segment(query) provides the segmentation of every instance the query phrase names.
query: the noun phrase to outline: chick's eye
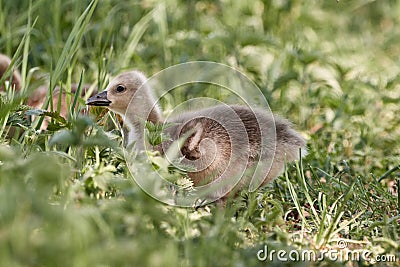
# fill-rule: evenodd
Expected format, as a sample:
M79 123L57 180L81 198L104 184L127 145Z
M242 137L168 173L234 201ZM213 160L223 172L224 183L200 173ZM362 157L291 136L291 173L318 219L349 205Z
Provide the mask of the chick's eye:
M119 85L116 87L116 91L120 93L121 92L125 91L125 87L123 85Z

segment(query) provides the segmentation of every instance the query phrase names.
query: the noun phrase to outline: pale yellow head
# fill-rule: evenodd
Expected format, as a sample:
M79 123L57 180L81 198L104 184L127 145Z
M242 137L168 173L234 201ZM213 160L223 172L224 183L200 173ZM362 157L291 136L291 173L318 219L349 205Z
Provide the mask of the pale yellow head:
M156 122L160 119L157 108L154 105L154 100L152 96L151 88L145 84L147 79L140 71L130 71L121 74L112 80L104 91L90 98L86 102L87 105L100 106L104 106L113 111L123 116L136 115L143 112L145 110L149 110L148 120Z

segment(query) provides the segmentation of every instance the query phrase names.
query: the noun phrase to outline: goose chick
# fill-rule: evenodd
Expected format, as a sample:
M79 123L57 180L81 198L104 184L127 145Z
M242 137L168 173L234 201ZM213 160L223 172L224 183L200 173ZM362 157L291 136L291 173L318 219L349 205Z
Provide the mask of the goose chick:
M7 56L3 54L0 54L0 79L4 75L7 69L10 65L11 63L11 59ZM11 78L11 87L14 88L16 89L14 90L20 90L21 86L21 77L18 71L16 70L15 70ZM5 89L3 85L0 85L0 91L4 91L4 89ZM6 81L10 81L10 77L7 77Z
M48 91L48 85L42 85L37 88L27 99L27 105L36 108L41 108L46 98ZM0 79L2 78L7 69L11 63L11 59L7 56L3 54L0 54ZM12 85L17 91L21 89L21 85L22 81L21 76L18 70L14 70L11 80ZM63 90L61 98L61 104L60 115L65 118L67 117L68 113L68 108L66 98L66 94ZM57 107L59 99L60 88L57 85L53 93L52 98L53 106ZM89 91L90 85L86 84L82 86L81 93L81 97L84 97L87 93ZM71 84L71 93L74 94L70 97L73 99L76 93L78 88L78 84ZM97 93L97 89L95 88L92 93L91 96ZM4 91L4 87L2 84L0 87L0 91ZM10 79L7 77L7 82Z
M59 100L60 102L60 108L59 112L62 117L67 118L69 109L67 102L67 94L64 89L60 98L60 87L56 86L52 94L52 105L55 111L57 109ZM27 105L36 108L41 108L45 102L47 94L49 90L47 85L42 85L37 88L28 98ZM91 85L87 84L81 85L80 93L80 97L83 98L87 95L90 90ZM78 90L78 84L71 84L71 101L73 100ZM97 88L94 88L90 95L91 96L97 93ZM47 109L50 110L50 107Z
M26 102L28 106L38 109L42 108L47 96L49 90L47 85L41 85L28 97ZM67 95L65 91L63 91L61 97L59 96L60 92L59 86L56 86L53 92L52 97L52 105L56 111L60 100L60 108L59 112L62 117L67 118L69 110L69 106L67 100ZM9 67L11 63L11 59L7 56L3 54L0 54L0 80L6 71ZM18 91L21 89L22 81L21 76L17 68L13 73L11 80L11 85L14 89ZM90 88L90 84L82 85L81 92L81 98L85 97L88 92ZM71 84L71 99L73 99L78 90L78 84ZM41 127L41 131L47 129L48 124L50 120L47 116ZM97 93L97 87L91 92L91 96ZM4 86L0 84L0 91L4 91ZM47 110L50 111L50 104ZM7 77L7 82L10 79ZM13 132L11 132L12 137Z
M53 92L51 101L52 101L53 112L58 110L61 117L67 119L70 108L71 103L67 102L67 93L63 90L60 98L60 87L56 86ZM37 88L28 98L27 105L33 108L41 109L46 99L48 91L49 90L47 85L42 85ZM85 83L80 90L80 97L84 98L89 91L91 85ZM71 84L71 92L70 101L72 102L78 90L78 84ZM46 130L50 121L50 117L46 117L41 126L40 130ZM96 87L89 96L92 96L98 92ZM51 105L50 104L46 110L51 111ZM74 109L77 110L79 105ZM59 105L59 110L57 109Z
M143 122L145 120L155 123L169 122L174 125L164 130L170 135L172 140L176 140L182 136L187 137L181 148L181 152L187 162L192 162L196 170L188 173L195 186L204 184L219 178L229 165L229 174L233 175L238 172L235 168L245 162L247 169L259 160L270 161L269 168L259 184L264 184L272 180L283 172L285 161L299 160L299 149L305 152L306 142L291 126L288 121L278 116L273 116L269 113L260 109L251 109L245 106L233 105L220 105L195 111L184 113L164 121L160 111L153 96L152 90L146 82L146 78L141 72L131 71L121 74L112 80L104 91L88 99L86 105L104 106L122 116L125 124L130 128L128 144L134 143L134 147L139 150L144 149ZM172 142L166 142L156 149L162 152L166 151ZM250 181L243 179L239 182L242 186ZM233 157L235 162L229 164Z

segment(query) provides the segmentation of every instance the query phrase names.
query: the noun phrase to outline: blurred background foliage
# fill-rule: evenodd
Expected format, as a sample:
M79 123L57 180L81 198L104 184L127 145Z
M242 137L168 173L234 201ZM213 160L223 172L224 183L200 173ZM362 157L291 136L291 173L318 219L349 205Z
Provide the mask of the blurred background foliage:
M257 0L235 1L231 0L99 1L90 19L81 25L82 37L72 29L91 1L57 0L0 0L0 52L15 57L15 67L27 66L27 89L38 83L44 83L59 74L58 84L82 81L104 88L109 78L127 69L138 69L150 76L171 65L189 61L204 60L223 63L239 69L256 83L267 99L273 111L289 118L308 140L309 154L301 166L289 166L287 179L280 177L276 182L255 193L244 193L224 209L213 206L199 209L179 209L165 206L151 199L130 181L120 147L121 134L96 125L93 119L71 113L66 127L59 127L53 132L40 132L28 128L21 137L10 140L3 134L0 147L0 261L2 266L137 266L251 266L259 264L255 254L266 241L271 248L322 248L338 237L363 241L368 248L380 252L399 253L399 203L398 194L400 151L400 99L400 2L395 0L377 1L366 0L340 1ZM16 103L25 104L26 95L16 96L1 103L2 124L18 115L15 110ZM77 46L70 51L71 58L62 55L70 36L78 38ZM325 231L326 227L336 227L331 218L338 218L345 227L336 233ZM308 230L300 243L293 242L293 234L304 228ZM319 226L314 211L330 210L329 214L321 215ZM290 194L291 184L299 190L297 198ZM20 44L26 44L29 50L17 53ZM55 69L60 62L65 64L65 69ZM316 199L316 203L308 203L307 196ZM296 201L304 207L296 211ZM301 217L302 210L310 215ZM29 40L23 38L30 31Z

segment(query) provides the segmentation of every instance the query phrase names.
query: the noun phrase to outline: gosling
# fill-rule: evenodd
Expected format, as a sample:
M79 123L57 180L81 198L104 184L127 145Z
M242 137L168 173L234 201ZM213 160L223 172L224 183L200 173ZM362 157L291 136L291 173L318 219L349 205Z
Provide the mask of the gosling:
M234 175L243 171L237 166L245 164L245 170L257 164L258 160L267 162L269 167L262 179L257 185L264 185L274 179L282 173L286 162L291 162L300 158L300 148L305 155L306 149L306 142L292 127L288 121L278 116L273 116L269 112L259 109L251 109L247 107L238 105L221 105L194 111L186 112L175 117L164 120L153 96L152 88L146 82L146 78L140 71L131 71L119 75L111 81L104 91L88 99L85 104L95 106L103 106L123 117L124 124L128 127L128 145L133 145L135 150L145 150L144 124L145 120L155 123L168 123L172 125L164 130L174 141L182 137L186 138L179 150L185 161L195 167L195 171L189 171L188 175L195 186L202 185L214 181L222 176L229 166L229 174ZM161 145L155 148L162 153L166 152L173 142L166 141ZM242 179L235 189L240 188L249 183L249 179Z
M19 70L15 70L12 75L11 77L11 81L10 81L10 77L6 77L6 81L10 82L11 82L11 88L13 88L18 91L21 87L21 77L18 71ZM0 54L0 79L1 79L7 70L11 63L11 59L7 56L3 54ZM4 91L5 89L3 85L0 85L0 91Z

